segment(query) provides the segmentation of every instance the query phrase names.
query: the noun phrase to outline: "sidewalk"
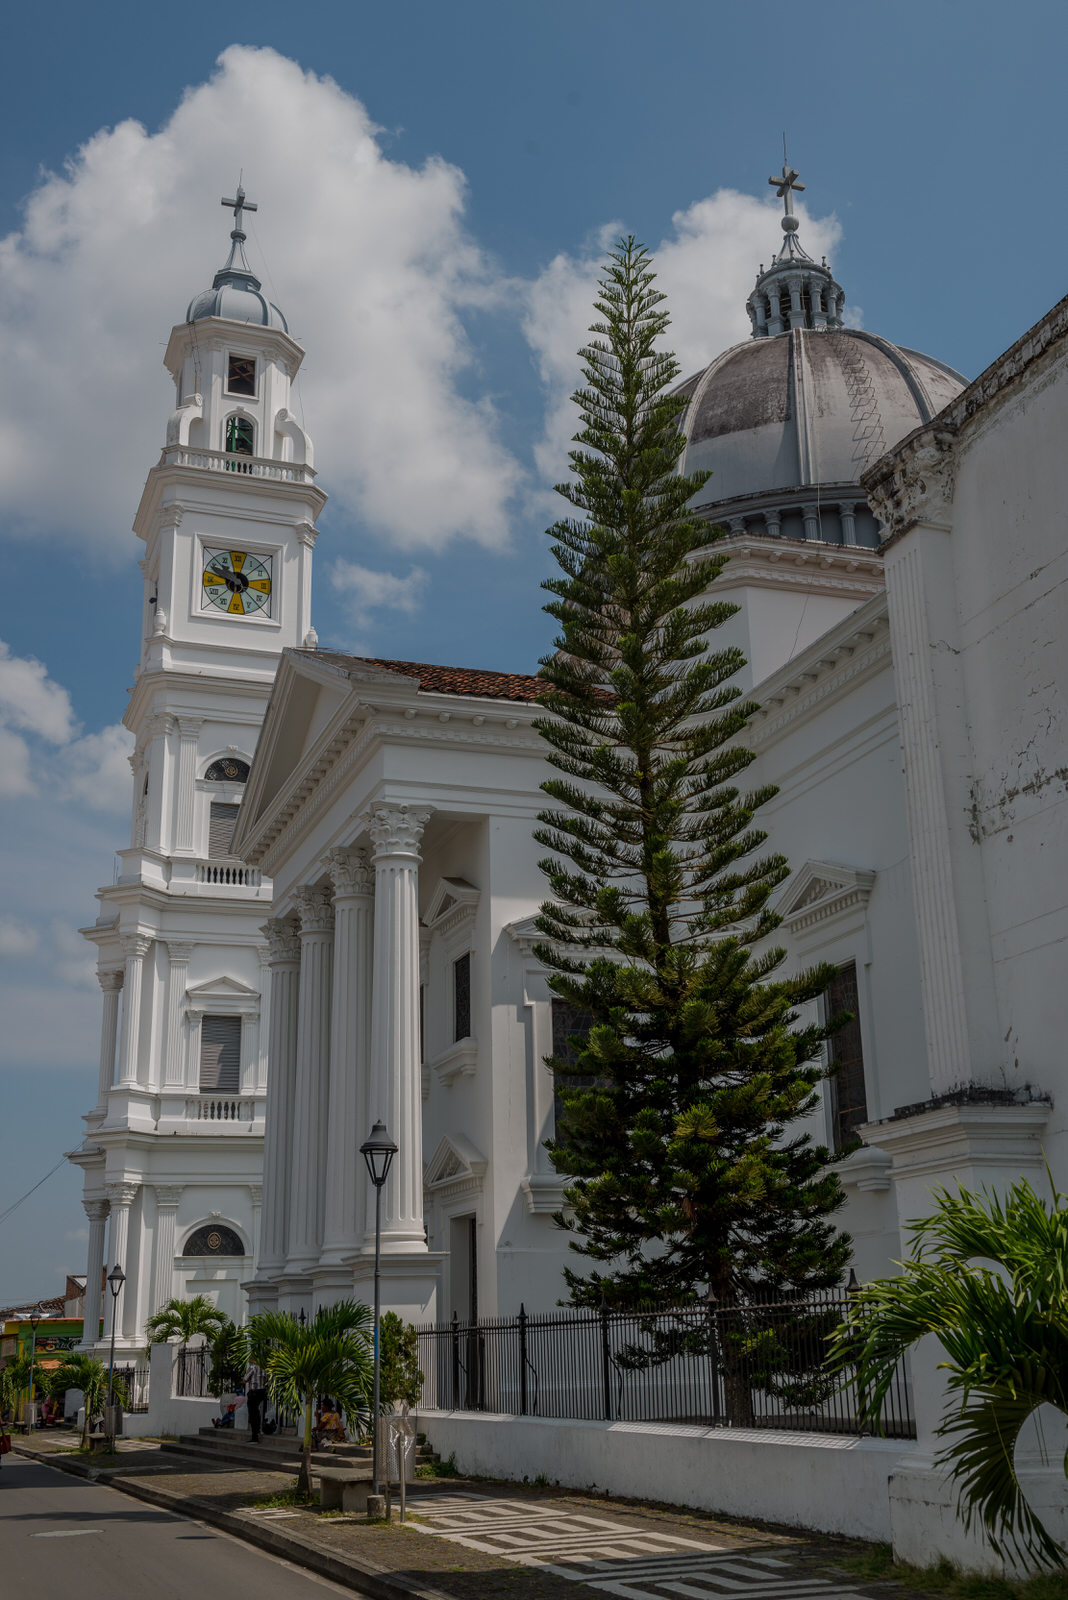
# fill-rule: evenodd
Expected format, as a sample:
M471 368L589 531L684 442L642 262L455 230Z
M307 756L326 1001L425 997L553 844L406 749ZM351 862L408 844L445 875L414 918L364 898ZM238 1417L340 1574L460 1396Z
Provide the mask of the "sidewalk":
M206 1466L161 1453L149 1440L122 1441L118 1458L107 1464L63 1454L67 1440L14 1440L15 1451L222 1529L377 1600L489 1600L596 1600L607 1593L629 1600L713 1600L716 1595L738 1600L887 1600L904 1594L899 1583L856 1584L833 1565L836 1557L854 1552L850 1543L737 1523L677 1508L617 1501L578 1492L460 1479L420 1480L409 1496L409 1523L401 1527L396 1503L392 1525L369 1525L364 1518L297 1506L264 1507L254 1502L286 1494L295 1480L288 1474Z

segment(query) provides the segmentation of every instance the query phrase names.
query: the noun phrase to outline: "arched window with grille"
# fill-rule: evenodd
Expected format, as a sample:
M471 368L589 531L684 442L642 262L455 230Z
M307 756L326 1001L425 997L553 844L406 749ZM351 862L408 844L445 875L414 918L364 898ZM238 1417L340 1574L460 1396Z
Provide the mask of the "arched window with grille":
M221 1223L213 1223L195 1230L186 1241L183 1250L183 1256L235 1256L242 1257L246 1254L243 1242L234 1230Z
M215 761L209 766L205 774L205 781L246 783L250 773L250 767L248 763L235 757L227 756Z

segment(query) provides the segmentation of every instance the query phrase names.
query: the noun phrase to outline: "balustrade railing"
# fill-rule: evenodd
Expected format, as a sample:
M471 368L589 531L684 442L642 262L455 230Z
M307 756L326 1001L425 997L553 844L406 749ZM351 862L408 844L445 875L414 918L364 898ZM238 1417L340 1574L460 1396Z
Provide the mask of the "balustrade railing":
M232 887L259 887L262 882L261 870L238 861L209 860L196 863L195 882L202 884L211 884Z
M316 475L314 469L304 463L295 463L186 446L168 445L162 451L161 464L197 468L204 470L229 472L250 477L302 484L313 484Z
M638 1420L852 1435L872 1431L858 1419L864 1403L851 1370L832 1374L827 1363L827 1338L840 1323L857 1324L858 1314L848 1294L829 1292L797 1301L769 1301L729 1307L709 1303L632 1311L565 1310L545 1315L483 1320L423 1327L418 1332L424 1407L588 1420ZM907 1364L900 1363L884 1407L881 1434L896 1438L916 1437Z
M255 1116L255 1100L251 1098L230 1097L211 1095L192 1099L187 1102L187 1117L191 1120L233 1123L251 1123Z

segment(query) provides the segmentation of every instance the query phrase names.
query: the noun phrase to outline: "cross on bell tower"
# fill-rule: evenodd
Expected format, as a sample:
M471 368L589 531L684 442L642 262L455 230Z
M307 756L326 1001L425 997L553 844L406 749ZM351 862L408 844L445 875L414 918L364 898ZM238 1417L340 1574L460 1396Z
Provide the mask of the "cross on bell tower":
M235 229L232 237L246 237L243 230L243 212L246 210L254 212L258 210L258 204L246 201L244 188L239 184L235 199L222 198L221 202L223 206L234 210L235 224Z

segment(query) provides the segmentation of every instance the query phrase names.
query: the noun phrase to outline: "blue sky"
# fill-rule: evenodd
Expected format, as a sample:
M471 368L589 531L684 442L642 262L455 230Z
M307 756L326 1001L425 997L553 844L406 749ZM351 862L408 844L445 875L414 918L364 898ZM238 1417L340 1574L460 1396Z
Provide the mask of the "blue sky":
M45 33L29 7L8 16L9 77L0 109L0 323L6 378L1 404L0 787L5 783L0 941L5 1130L0 1211L75 1143L95 1088L99 994L78 936L127 830L127 773L119 724L138 647L140 584L130 520L162 436L171 396L160 358L170 328L223 259L228 222L218 203L241 169L259 211L249 253L308 351L300 395L330 501L316 555L315 621L323 641L391 657L531 670L550 637L539 607L553 481L563 473L570 425L566 398L606 229L624 226L659 251L680 357L689 371L745 334L744 293L780 237L767 177L781 162L782 132L807 185L803 242L830 255L855 321L975 375L1064 293L1065 206L1054 168L1063 145L1064 8L1053 4L924 3L727 6L712 0L538 0L534 4L332 0L258 4L240 21L217 5L55 1ZM78 1175L57 1173L0 1233L0 1299L56 1291L63 1269L84 1266Z

